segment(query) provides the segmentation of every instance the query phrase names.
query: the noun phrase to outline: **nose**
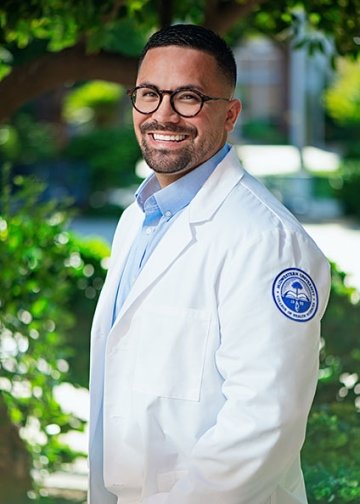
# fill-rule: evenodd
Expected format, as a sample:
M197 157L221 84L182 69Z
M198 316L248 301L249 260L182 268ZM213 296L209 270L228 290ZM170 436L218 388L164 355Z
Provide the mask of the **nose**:
M151 116L159 122L171 122L176 123L180 121L180 116L173 108L170 101L170 97L168 94L164 94L162 100L158 109L154 112Z

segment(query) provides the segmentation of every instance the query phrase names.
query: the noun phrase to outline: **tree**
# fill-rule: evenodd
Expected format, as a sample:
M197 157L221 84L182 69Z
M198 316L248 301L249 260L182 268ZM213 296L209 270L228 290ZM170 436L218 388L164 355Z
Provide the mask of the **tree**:
M300 282L294 282L292 285L293 289L294 288L296 292L296 297L298 297L298 291L303 289L303 288Z
M71 462L80 454L69 448L62 436L70 431L83 431L85 421L63 410L56 397L55 390L58 385L68 382L85 387L88 383L90 323L97 297L103 283L106 271L102 260L109 255L108 247L100 242L79 240L66 229L69 212L67 206L41 200L43 186L16 176L11 187L4 176L3 188L0 192L0 307L0 504L25 504L37 488L32 479L41 484L41 477L48 471L58 470L63 464Z
M23 504L26 500L27 495L32 486L30 474L31 466L30 457L25 449L24 444L19 435L18 428L10 421L7 409L0 395L0 440L1 438L0 450L1 495L0 502L10 502L14 504Z
M325 95L325 103L330 116L339 123L345 125L352 125L356 126L360 125L360 58L353 62L342 60L339 66L339 70L337 78L328 89Z
M354 56L359 53L359 22L360 0L345 0L341 2L281 0L275 3L268 0L193 0L80 0L74 3L70 0L34 0L30 3L19 0L3 0L0 9L0 79L0 92L1 98L0 121L8 118L23 104L44 92L70 82L98 79L111 81L126 85L133 83L137 66L137 58L144 41L153 30L179 21L199 23L227 36L229 43L252 31L258 31L282 40L296 33L297 23L296 9L303 8L307 14L310 31L306 42L310 49L325 50L325 40L317 35L319 30L333 38L335 48L338 54Z
M318 387L308 423L306 441L302 454L302 460L309 502L311 504L327 504L332 502L338 504L356 504L360 502L360 426L359 422L360 364L360 354L358 340L360 317L360 309L359 292L354 288L348 286L346 274L332 263L332 285L329 304L322 322L322 332L323 338L320 355L320 369Z

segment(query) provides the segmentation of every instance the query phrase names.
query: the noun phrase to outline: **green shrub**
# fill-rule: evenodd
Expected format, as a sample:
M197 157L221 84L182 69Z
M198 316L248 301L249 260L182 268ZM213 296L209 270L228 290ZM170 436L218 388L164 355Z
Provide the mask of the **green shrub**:
M303 460L304 472L310 504L323 504L333 502L337 504L354 503L360 502L360 424L359 420L360 364L359 334L360 330L360 311L359 296L356 289L346 286L346 275L332 263L332 286L329 304L322 323L323 346L321 350L320 373L318 387L313 407L309 418L306 442L303 451Z
M325 105L331 117L338 122L344 124L360 124L360 59L353 61L342 59L339 64L338 74L329 89L325 92L324 97Z
M339 168L335 192L335 195L342 201L345 211L348 215L352 215L358 218L360 217L360 158L356 159L352 159L344 160Z
M124 128L104 128L93 130L85 134L79 135L72 138L64 154L69 160L74 161L87 162L91 169L90 183L92 192L106 190L110 188L129 186L140 181L135 174L135 167L136 163L141 157L140 150L132 128L122 127Z
M17 191L11 195L9 185L5 183L0 202L0 308L0 406L5 404L9 418L20 434L22 441L31 455L32 465L38 475L60 468L65 463L71 462L79 455L61 441L61 435L73 430L83 431L84 421L71 414L65 413L55 399L54 388L64 381L86 386L88 377L89 334L83 332L84 327L88 331L94 305L105 275L105 266L102 261L108 253L108 247L100 243L83 243L66 230L69 216L65 208L52 202L39 203L43 185L18 178L14 181ZM14 454L8 446L8 459L9 472L0 474L1 488L11 475ZM87 317L89 321L83 322L81 317Z
M285 134L281 130L281 128L276 119L270 118L258 118L246 121L242 126L241 130L243 136L253 142L258 143L278 145L281 144L287 144L288 142Z
M66 121L71 124L80 124L92 121L98 125L104 125L113 123L118 119L119 111L119 102L120 98L124 92L123 88L117 84L104 81L91 81L83 84L68 92L64 100L63 110L63 114Z
M20 165L30 165L54 159L58 150L56 144L56 136L54 128L50 124L43 122L37 122L28 114L24 113L20 113L14 117L11 123L0 125L0 161L8 161Z

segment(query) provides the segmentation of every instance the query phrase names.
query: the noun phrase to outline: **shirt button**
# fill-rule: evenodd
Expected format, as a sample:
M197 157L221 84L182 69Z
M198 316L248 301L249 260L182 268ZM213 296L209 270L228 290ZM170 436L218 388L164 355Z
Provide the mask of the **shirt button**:
M145 232L146 232L147 235L149 235L153 232L153 228L149 227L147 227Z
M170 218L172 215L171 211L166 211L165 213L165 217Z

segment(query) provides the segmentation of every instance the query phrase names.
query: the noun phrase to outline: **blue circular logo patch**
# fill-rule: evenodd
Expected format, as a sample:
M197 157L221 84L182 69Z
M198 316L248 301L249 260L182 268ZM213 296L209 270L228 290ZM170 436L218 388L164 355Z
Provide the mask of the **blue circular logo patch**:
M273 283L272 292L275 303L278 308L284 315L293 320L300 322L304 322L310 320L316 313L318 306L318 295L316 287L310 276L303 271L297 268L288 268L278 274Z

